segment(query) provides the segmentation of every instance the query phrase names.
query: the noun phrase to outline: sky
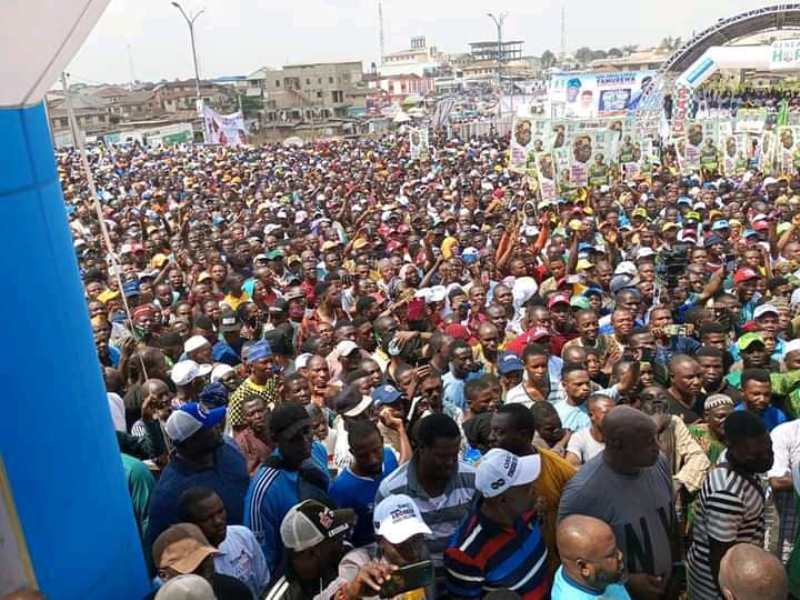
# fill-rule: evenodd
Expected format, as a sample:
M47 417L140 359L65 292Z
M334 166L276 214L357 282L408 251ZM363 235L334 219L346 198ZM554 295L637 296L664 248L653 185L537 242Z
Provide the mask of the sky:
M425 36L429 44L447 52L467 52L469 41L496 40L496 29L485 12L508 13L504 29L504 39L523 40L525 54L539 55L547 49L557 53L560 47L561 5L565 5L567 50L572 51L582 46L600 49L635 44L648 48L667 36L686 38L721 19L766 3L759 0L712 0L704 3L696 0L645 1L611 0L383 0L386 52L409 48L411 36ZM343 60L363 60L365 71L379 56L378 0L295 0L289 3L272 0L181 0L189 14L204 8L195 25L201 77L246 75L263 66L279 67L285 64ZM68 68L72 82L97 83L126 83L133 78L143 81L194 77L188 29L178 10L167 0L111 0L102 17Z

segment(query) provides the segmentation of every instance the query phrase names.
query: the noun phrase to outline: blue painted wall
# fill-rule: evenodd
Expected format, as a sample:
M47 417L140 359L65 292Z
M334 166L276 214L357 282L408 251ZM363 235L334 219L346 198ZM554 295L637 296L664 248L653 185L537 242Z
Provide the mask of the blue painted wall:
M58 179L43 104L23 109L0 109L0 327L0 377L1 387L0 448L39 585L50 600L125 600L142 598L148 589L146 572L92 337L89 320Z

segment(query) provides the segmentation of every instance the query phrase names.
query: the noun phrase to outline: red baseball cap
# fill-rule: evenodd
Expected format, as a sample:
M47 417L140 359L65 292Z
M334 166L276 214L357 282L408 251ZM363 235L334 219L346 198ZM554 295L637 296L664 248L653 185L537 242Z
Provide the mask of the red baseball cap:
M749 280L761 278L757 272L752 269L748 268L740 268L734 273L733 280L734 284L737 285Z
M549 337L552 335L548 328L538 326L531 329L528 333L528 339L535 342L544 338Z
M563 303L570 304L570 296L567 294L558 293L551 296L547 303L548 308L552 308L555 304Z

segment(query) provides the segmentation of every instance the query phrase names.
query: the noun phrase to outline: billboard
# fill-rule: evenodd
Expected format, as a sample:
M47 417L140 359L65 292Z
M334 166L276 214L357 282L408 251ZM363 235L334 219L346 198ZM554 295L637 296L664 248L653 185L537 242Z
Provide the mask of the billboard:
M553 75L550 91L550 102L558 106L565 118L590 118L619 116L637 108L645 90L653 81L656 71L631 71L629 72L595 73L562 73Z

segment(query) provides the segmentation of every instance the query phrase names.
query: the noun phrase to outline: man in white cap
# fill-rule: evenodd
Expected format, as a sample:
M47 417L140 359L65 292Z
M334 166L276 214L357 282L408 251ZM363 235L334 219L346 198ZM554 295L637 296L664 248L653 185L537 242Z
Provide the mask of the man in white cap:
M201 335L193 335L184 342L184 352L189 359L193 360L199 364L210 364L213 362L212 355L212 347L206 338Z
M173 412L167 420L165 430L173 445L174 451L153 492L150 505L150 517L146 539L148 546L166 528L179 520L179 498L182 492L196 486L203 486L213 489L223 500L230 524L242 524L244 501L249 482L245 459L234 445L223 442L220 430L227 411L224 407L208 411L196 403L188 403Z
M339 565L339 576L348 581L355 581L361 569L372 561L377 561L390 565L401 567L429 560L430 553L424 537L432 533L424 521L419 509L413 499L403 493L387 497L376 506L370 527L375 530L375 543L353 550L344 556ZM404 600L432 600L436 597L434 586L429 586L408 592L408 596L399 596Z
M174 365L170 373L170 377L176 387L176 396L173 402L173 406L177 407L185 403L198 401L199 395L205 384L205 377L208 376L212 369L211 364L199 364L193 360L185 360L179 362Z
M338 566L346 551L344 539L354 520L354 513L350 510L333 510L324 504L315 500L306 500L294 506L287 513L280 524L280 537L286 552L287 569L285 575L278 579L266 595L264 600L326 600L334 598L360 598L366 595L359 593L365 584L377 592L383 582L394 567L372 561L363 567L353 582L349 582L338 575Z
M538 454L520 457L505 450L495 448L489 451L478 466L475 482L480 498L452 538L444 557L448 592L452 598L478 598L492 589L512 589L523 597L544 597L550 583L547 568L547 548L541 532L531 488L541 472L541 458Z

